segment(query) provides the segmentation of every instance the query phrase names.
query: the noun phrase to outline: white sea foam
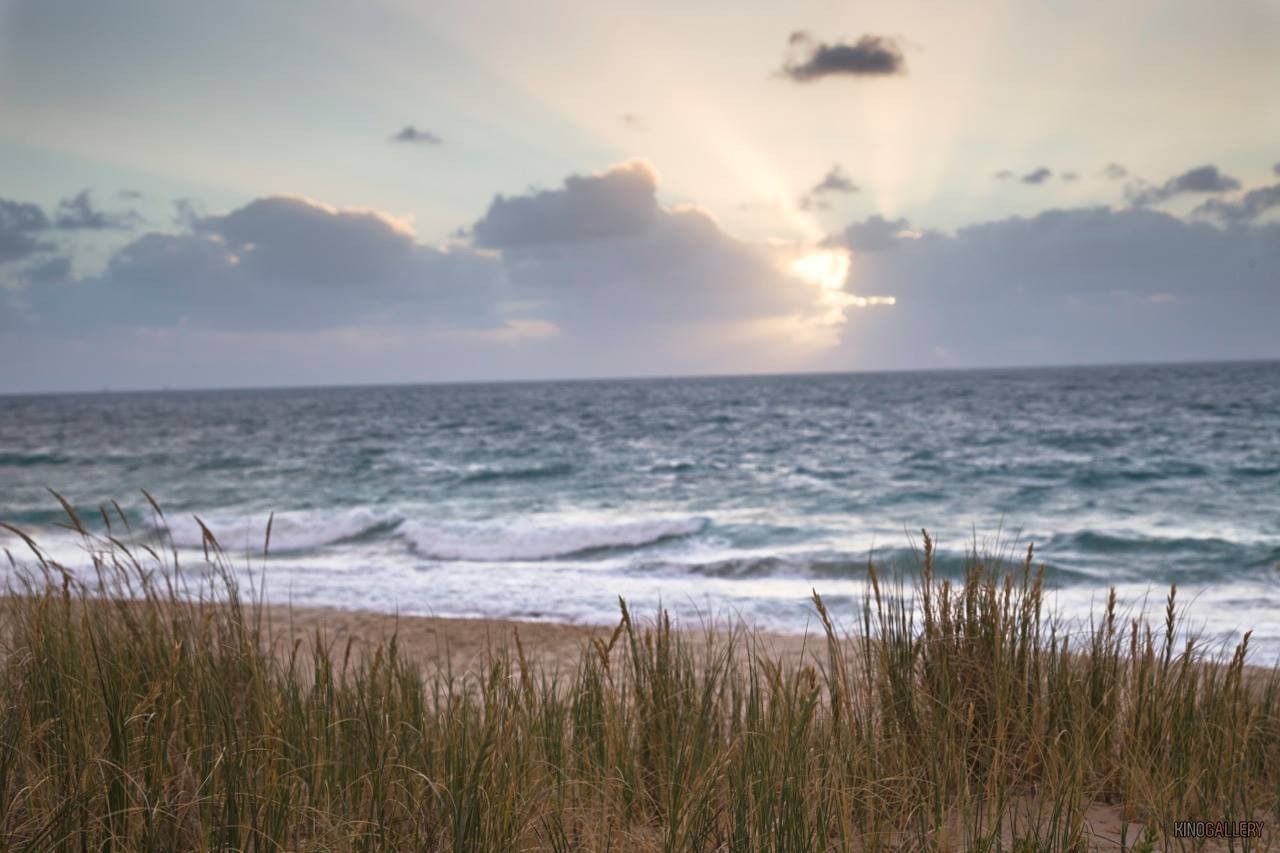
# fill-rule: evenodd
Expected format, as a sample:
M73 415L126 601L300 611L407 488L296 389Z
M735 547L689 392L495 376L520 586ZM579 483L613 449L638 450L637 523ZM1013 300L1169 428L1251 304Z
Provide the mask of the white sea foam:
M655 517L629 520L605 516L527 516L519 518L481 522L430 522L410 520L400 525L399 532L408 539L419 553L437 559L479 561L539 560L572 555L601 549L634 548L698 533L707 525L707 519L700 517Z
M276 513L272 522L270 548L272 552L312 549L359 536L381 527L389 527L400 521L400 515L391 512L365 507L309 511L290 511ZM235 514L227 513L200 517L224 549L261 548L264 542L269 512ZM171 516L168 521L174 544L180 547L200 547L203 539L202 531L193 516Z

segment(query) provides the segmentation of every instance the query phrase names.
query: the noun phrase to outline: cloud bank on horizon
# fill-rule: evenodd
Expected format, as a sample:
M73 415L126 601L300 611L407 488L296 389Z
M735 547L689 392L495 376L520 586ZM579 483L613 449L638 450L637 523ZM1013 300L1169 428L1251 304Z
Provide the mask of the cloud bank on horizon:
M625 39L606 57L561 59L551 46L531 56L503 34L541 25L513 6L468 41L472 20L459 11L424 23L392 3L381 53L363 53L359 25L344 25L345 49L373 66L387 109L324 128L265 76L236 103L291 104L263 136L284 141L296 126L302 146L249 148L233 173L202 172L204 183L166 182L135 166L114 171L0 131L0 148L69 176L42 181L0 165L0 385L5 390L423 381L1054 364L1280 356L1273 325L1280 312L1280 170L1272 148L1216 166L1212 147L1158 166L1120 136L1071 146L1041 141L994 149L962 137L961 127L1015 133L1018 117L1055 90L1047 76L1026 94L991 75L984 100L1007 100L1009 123L966 115L975 101L955 73L982 63L942 35L970 20L913 19L919 37L888 12L871 15L865 28L760 26L741 57L726 47L713 73L687 74L676 26L628 27L642 53L666 50L647 70L658 76L670 64L683 96L655 101L608 70L629 60ZM152 38L198 13L156 9L145 34L121 28L148 0L129 0L118 21L71 0L43 6L20 0L8 16L14 50L0 53L0 93L29 114L30 138L52 134L72 104L92 120L104 158L132 156L110 142L116 121L74 93L77 59L38 83L25 57L34 46L63 44L89 15L111 45ZM542 100L521 101L485 70L449 58L447 43L406 53L437 81L398 101L388 80L412 89L413 72L392 62L400 31L476 44L523 68L520 86ZM281 58L247 40L242 63L291 61L319 76L360 63L315 65L283 44ZM273 13L233 0L228 19L259 16L267 34ZM84 62L109 77L124 71L92 63L97 42L84 41ZM189 53L195 65L223 57L215 45ZM790 30L781 71L767 52ZM704 53L691 16L689 57ZM24 102L23 75L44 100ZM463 101L447 96L453 86L474 87ZM119 89L125 106L141 83ZM599 150L579 145L583 127ZM1270 114L1255 110L1264 137ZM427 116L431 130L403 121ZM597 104L591 86L610 90ZM544 134L541 150L523 141Z
M978 223L947 233L876 215L852 222L815 245L742 240L726 233L708 210L660 204L658 175L649 163L634 159L597 174L569 175L558 188L493 197L487 210L451 245L421 243L407 223L375 210L335 207L300 197L266 196L223 214L190 216L178 231L143 231L115 251L100 272L74 275L72 254L51 237L59 228L104 227L121 217L89 208L85 193L59 206L82 214L65 224L32 203L0 199L0 252L10 279L3 293L4 383L19 386L38 362L52 384L70 385L86 374L93 384L182 384L190 365L207 370L194 384L218 384L218 366L255 365L241 381L294 382L716 372L769 368L918 367L1237 357L1266 353L1280 309L1280 223L1261 220L1280 205L1280 184L1252 189L1236 200L1212 199L1185 218L1143 205L1066 208ZM807 261L846 251L852 260L833 282L797 272ZM1195 192L1227 192L1222 175ZM402 366L401 374L371 371L388 362ZM835 169L823 182L844 185Z

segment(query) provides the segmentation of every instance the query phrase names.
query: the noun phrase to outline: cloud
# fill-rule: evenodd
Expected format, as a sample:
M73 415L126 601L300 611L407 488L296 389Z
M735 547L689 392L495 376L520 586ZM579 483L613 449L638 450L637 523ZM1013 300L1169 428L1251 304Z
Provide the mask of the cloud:
M1241 185L1237 179L1224 175L1215 166L1208 165L1189 170L1166 185L1173 193L1184 192L1223 192L1239 189Z
M22 255L0 297L0 387L294 383L944 366L1275 356L1274 316L1280 316L1280 226L1252 215L1270 196L1241 197L1239 216L1215 207L1214 219L1185 220L1153 208L1073 208L977 223L948 234L915 226L905 218L874 216L851 223L821 246L740 239L725 231L707 210L659 203L659 179L647 163L633 160L595 174L572 174L554 189L497 197L469 231L472 241L438 248L419 242L406 223L381 211L330 206L295 196L266 196L215 216L192 210L185 226L135 236L94 273L45 251ZM2 230L38 240L54 227L37 207L0 203Z
M621 115L620 118L624 125L633 130L638 131L642 131L646 129L645 123L637 114L628 112Z
M172 202L173 210L172 223L183 228L192 228L206 215L203 204L198 200L184 197L176 199Z
M843 245L858 254L885 251L896 247L904 240L919 239L921 234L911 231L909 220L902 218L889 220L879 215L874 215L861 222L853 223L846 227L844 231L828 239L827 245Z
M37 285L47 285L68 280L71 276L71 262L68 256L54 256L31 264L22 271L21 276L26 283Z
M837 193L846 194L858 193L859 188L837 163L828 172L810 191L813 194Z
M444 251L418 244L402 224L378 212L335 208L294 197L263 197L224 215L200 217L179 233L147 233L114 252L102 273L76 281L48 284L32 279L24 294L30 324L54 327L184 327L229 330L287 330L332 328L349 324L418 324L426 327L499 328L505 321L499 308L501 284L495 261L466 249Z
M840 75L859 77L894 75L905 72L905 58L896 40L888 37L867 34L852 44L841 42L830 44L813 41L807 33L798 30L789 37L789 46L800 51L800 56L787 61L781 70L784 75L797 82L808 82L827 77Z
M425 129L419 129L411 125L407 125L398 132L390 137L390 141L399 143L429 145L440 145L443 141L437 134Z
M86 189L70 198L61 200L55 214L54 225L60 230L125 230L142 221L142 217L136 211L116 212L106 212L94 206L90 191Z
M651 340L655 326L670 330L700 323L720 324L788 315L807 316L824 310L821 293L799 284L785 270L784 253L778 247L738 240L724 233L708 212L695 208L665 208L657 202L658 175L646 161L632 160L597 174L568 176L561 188L512 197L498 196L471 230L476 247L500 251L513 298L533 301L555 326L608 346L608 341L634 340L638 347Z
M845 195L858 193L860 189L840 165L836 164L827 172L825 176L806 193L799 201L799 206L801 210L829 209L830 205L823 197L835 194L841 194Z
M226 215L201 218L194 227L197 234L217 237L221 246L238 258L237 263L250 274L270 280L292 280L314 286L355 284L361 282L386 282L408 274L417 244L411 232L387 216L374 211L337 209L302 198L278 196L258 199Z
M1076 171L1067 171L1061 173L1059 177L1062 181L1069 182L1074 182L1078 180L1080 176Z
M1043 166L1023 175L1020 179L1022 183L1030 185L1039 185L1045 183L1053 174L1051 170Z
M1273 173L1280 177L1280 162L1273 165Z
M846 309L871 302L841 292L842 253L812 258L813 247L740 240L724 232L706 210L658 204L656 175L648 164L634 160L593 175L571 175L558 189L497 198L470 230L472 244L438 248L420 243L405 224L380 211L334 207L300 197L267 196L222 214L204 215L189 205L185 223L175 233L145 233L113 253L102 272L72 279L66 266L26 275L16 291L0 292L7 329L20 328L26 340L97 341L103 354L99 375L137 362L121 354L130 348L153 347L171 354L186 339L194 346L238 347L237 352L281 349L284 365L270 374L299 382L299 370L319 382L350 376L334 360L373 349L397 352L397 370L419 370L418 377L501 375L662 372L746 369L784 366L800 352L834 344ZM308 354L331 340L330 373L299 363L293 344L305 340ZM148 376L167 375L177 367L137 367ZM270 381L265 373L241 381ZM810 257L802 272L794 262Z
M783 256L774 247L737 240L725 234L705 212L694 209L661 210L644 233L590 238L573 243L541 243L506 249L503 253L505 275L512 286L512 298L532 301L539 306L539 315L582 339L600 342L602 348L623 340L652 341L655 331L669 335L701 323L721 324L788 315L806 315L821 312L820 295L785 274Z
M35 236L51 227L50 220L43 210L35 204L0 198L0 263L19 260L50 247Z
M1256 188L1245 193L1239 200L1232 202L1219 199L1210 199L1198 206L1193 212L1197 216L1215 218L1229 224L1236 225L1255 221L1271 210L1280 207L1280 183L1271 186Z
M1106 165L1102 171L1102 176L1112 180L1121 180L1127 177L1129 173L1126 167L1118 163L1113 162Z
M644 160L633 160L596 175L567 177L561 188L516 197L494 196L486 214L470 228L475 245L482 248L503 249L554 243L634 236L645 233L654 224L660 212L656 199L657 174Z
M842 347L830 355L833 367L840 363L872 367L921 367L959 365L1038 364L1280 356L1274 343L1273 317L1280 316L1280 224L1220 228L1206 222L1190 222L1151 208L1095 208L1054 209L1029 218L1017 217L974 224L949 235L930 231L913 240L899 236L907 222L871 219L849 227L832 238L856 247L849 286L897 298L895 309L874 315L850 313ZM933 353L934 345L950 355L945 358Z
M1146 206L1159 203L1181 194L1190 193L1219 193L1240 189L1241 183L1236 179L1220 172L1215 165L1203 165L1189 170L1157 187L1138 182L1127 188L1126 193L1131 203L1136 206Z
M996 180L1007 181L1017 178L1021 183L1029 185L1041 185L1048 181L1054 173L1048 168L1042 166L1020 176L1011 169L1002 169L994 173L992 177ZM1064 180L1074 180L1077 176L1072 171L1062 175Z

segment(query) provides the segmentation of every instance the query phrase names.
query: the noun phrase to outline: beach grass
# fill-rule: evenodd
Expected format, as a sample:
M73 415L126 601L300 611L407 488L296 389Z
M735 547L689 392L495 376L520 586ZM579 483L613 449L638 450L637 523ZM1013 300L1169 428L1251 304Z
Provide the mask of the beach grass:
M393 638L355 654L320 632L282 647L258 587L235 569L208 530L198 566L129 527L119 507L108 507L94 534L68 509L68 525L85 537L96 577L79 580L28 540L12 561L26 565L0 609L0 850L547 850L684 851L1265 849L1280 802L1280 673L1247 666L1248 636L1234 649L1209 646L1184 628L1175 589L1169 590L1163 626L1118 609L1114 594L1091 622L1067 625L1053 618L1033 551L1015 563L972 554L962 577L940 576L926 534L916 572L890 576L869 565L867 592L857 612L832 615L816 593L812 603L821 631L804 663L784 662L761 636L740 626L677 626L666 614L636 615L621 601L617 626L584 643L576 666L539 666L515 636L467 672L407 655ZM1263 838L1210 841L1175 838L1175 821L1265 821ZM1096 815L1119 816L1104 833Z

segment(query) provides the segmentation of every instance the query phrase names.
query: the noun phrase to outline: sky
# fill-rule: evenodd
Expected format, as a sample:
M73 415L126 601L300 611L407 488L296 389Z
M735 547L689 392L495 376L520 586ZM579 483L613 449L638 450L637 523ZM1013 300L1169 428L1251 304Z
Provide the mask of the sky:
M1280 2L868 2L432 3L404 0L184 3L155 0L0 0L0 392L372 383L1043 365L1280 357Z

